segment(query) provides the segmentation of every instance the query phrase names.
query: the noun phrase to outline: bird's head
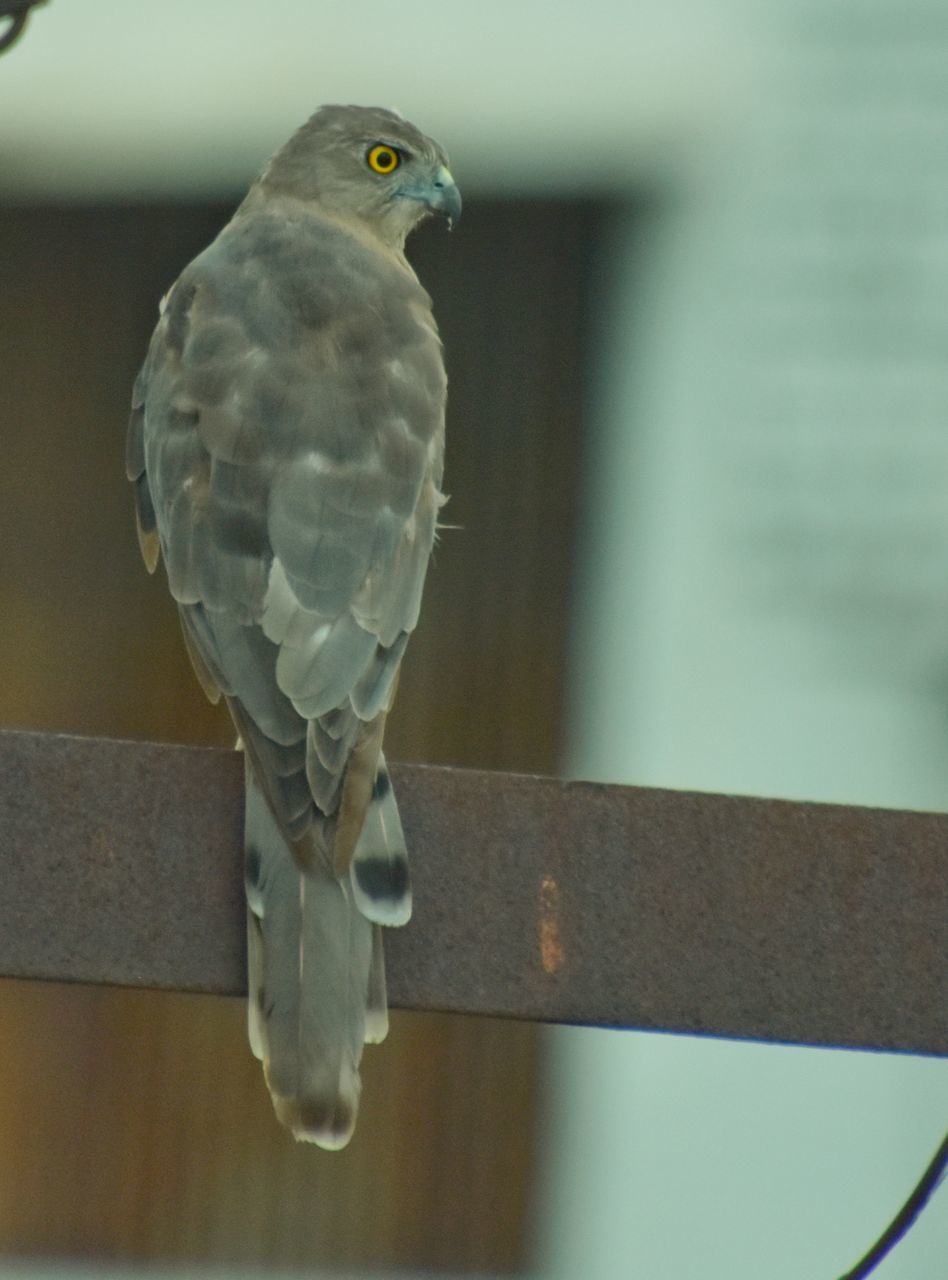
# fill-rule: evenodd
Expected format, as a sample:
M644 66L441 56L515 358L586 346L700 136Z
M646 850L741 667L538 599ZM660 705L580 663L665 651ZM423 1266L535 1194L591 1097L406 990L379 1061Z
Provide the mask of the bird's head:
M437 213L447 218L449 226L461 216L461 199L442 147L396 113L385 108L333 105L321 107L271 160L259 182L266 192L280 192L318 203L327 213L345 219L357 219L369 226L382 240L400 248L410 231L426 216Z

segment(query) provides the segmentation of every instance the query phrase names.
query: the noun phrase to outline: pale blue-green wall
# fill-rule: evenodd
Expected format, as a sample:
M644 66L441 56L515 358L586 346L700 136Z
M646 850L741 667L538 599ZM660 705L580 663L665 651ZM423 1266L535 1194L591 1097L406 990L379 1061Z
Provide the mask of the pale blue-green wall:
M771 5L769 28L757 25L756 77L741 119L729 121L706 165L694 165L666 190L666 213L643 231L633 214L617 217L605 260L613 288L601 319L595 408L599 449L587 492L591 508L573 656L573 713L566 764L571 773L605 780L905 807L948 808L948 100L938 68L948 60L948 25L934 5ZM948 1115L948 1063L906 1057L743 1045L635 1034L556 1031L546 1134L547 1194L538 1223L538 1264L545 1278L669 1277L673 1280L830 1280L853 1264L900 1205L943 1135ZM948 1200L945 1191L879 1272L880 1280L923 1280L948 1274Z

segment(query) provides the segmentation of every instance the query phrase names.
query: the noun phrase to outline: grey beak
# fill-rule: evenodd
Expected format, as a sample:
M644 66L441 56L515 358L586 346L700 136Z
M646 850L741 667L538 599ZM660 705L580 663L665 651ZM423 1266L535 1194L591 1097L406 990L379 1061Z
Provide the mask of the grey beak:
M462 199L458 188L449 170L443 165L425 195L424 202L431 211L446 217L449 229L460 219L462 208Z

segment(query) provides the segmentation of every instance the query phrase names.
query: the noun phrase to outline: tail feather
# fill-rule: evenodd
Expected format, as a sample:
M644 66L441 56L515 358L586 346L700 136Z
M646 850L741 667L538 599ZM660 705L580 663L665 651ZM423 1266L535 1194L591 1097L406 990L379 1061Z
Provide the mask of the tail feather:
M249 1032L252 1049L261 1058L277 1116L298 1137L331 1149L346 1145L354 1127L360 1090L358 1068L367 1032L374 1037L378 1029L378 945L372 925L356 907L350 883L334 876L328 854L302 870L291 852L248 765L247 771L246 878L248 908ZM367 1024L370 984L374 1006Z
M361 913L368 919L387 926L398 926L407 923L411 915L412 901L406 842L384 755L380 753L374 787L361 831L356 843L350 870L350 877L355 900Z
M388 1032L388 1014L383 942L381 927L376 924L372 927L373 943L367 995L365 1043L378 1044L384 1040Z

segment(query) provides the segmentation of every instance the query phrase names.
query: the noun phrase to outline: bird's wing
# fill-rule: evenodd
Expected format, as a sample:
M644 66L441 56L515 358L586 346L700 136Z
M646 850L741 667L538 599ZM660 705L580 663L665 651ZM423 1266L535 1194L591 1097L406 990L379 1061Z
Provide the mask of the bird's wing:
M377 724L387 709L407 636L415 625L439 507L443 449L444 371L427 295L401 263L318 219L269 213L234 221L170 292L137 388L130 435L129 470L136 482L143 547L153 557L157 537L202 683L216 685L234 703L278 818L296 839L308 820L297 777L302 756L316 813L336 818L335 861L340 871L352 854L375 779ZM279 779L296 777L294 795Z

